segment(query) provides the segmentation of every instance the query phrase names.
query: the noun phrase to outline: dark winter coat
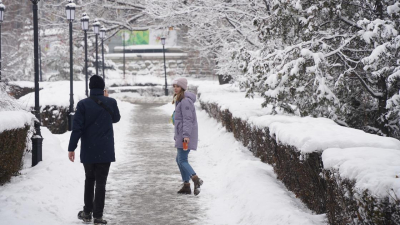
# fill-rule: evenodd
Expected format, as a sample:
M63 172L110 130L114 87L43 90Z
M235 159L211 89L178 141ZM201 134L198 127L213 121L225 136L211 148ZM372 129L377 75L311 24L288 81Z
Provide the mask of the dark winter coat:
M175 148L183 148L183 138L190 138L189 147L190 150L197 150L198 140L198 128L197 117L195 108L194 104L196 101L196 95L192 93L185 91L185 97L181 101L176 103L175 116Z
M120 119L120 115L116 100L111 98L105 97L102 89L90 89L90 95L95 97L101 101L111 109L113 116L107 111L90 98L86 98L78 103L73 122L73 130L71 134L68 151L75 151L80 138L81 140L81 153L80 158L82 163L106 163L115 161L114 137L113 130L113 123L117 123Z

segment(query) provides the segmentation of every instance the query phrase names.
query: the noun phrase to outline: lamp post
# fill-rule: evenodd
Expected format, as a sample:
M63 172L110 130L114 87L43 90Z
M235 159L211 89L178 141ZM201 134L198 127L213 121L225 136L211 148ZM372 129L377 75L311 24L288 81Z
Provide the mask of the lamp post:
M33 14L34 36L34 68L35 98L35 104L34 113L37 119L34 124L34 134L32 138L32 167L38 164L42 159L42 146L43 140L40 129L41 121L40 111L39 104L39 41L38 18L38 2L41 0L30 0L33 4Z
M96 53L96 75L98 75L98 37L100 29L100 21L99 23L96 19L93 25L94 32L96 37L96 47L95 45Z
M4 14L5 8L6 8L4 4L3 5L1 0L0 1L0 83L2 80L2 72L1 74L2 66L1 45L1 25L4 19Z
M164 64L165 80L165 96L168 96L167 80L166 66L165 51L165 47L166 39L167 38L163 37L161 38L161 42L163 46L163 52Z
M66 10L67 20L69 21L69 25L70 45L70 104L69 108L68 125L68 131L72 131L73 126L74 110L73 87L73 32L73 22L75 19L75 10L76 6L73 0L69 0L68 2L69 2L66 6Z
M82 29L84 32L85 51L85 93L87 97L89 96L88 93L88 49L87 36L87 32L89 29L89 22L90 18L88 17L86 13L85 12L82 16L81 22L82 24Z
M104 41L106 37L106 28L104 27L102 27L100 31L100 37L102 40L102 66L103 78L105 81L105 76L104 65L105 61L104 63Z
M124 76L123 76L125 80L125 71L126 67L125 64L126 66L125 50L125 44L126 36L126 32L124 31L122 35L123 47L123 74Z

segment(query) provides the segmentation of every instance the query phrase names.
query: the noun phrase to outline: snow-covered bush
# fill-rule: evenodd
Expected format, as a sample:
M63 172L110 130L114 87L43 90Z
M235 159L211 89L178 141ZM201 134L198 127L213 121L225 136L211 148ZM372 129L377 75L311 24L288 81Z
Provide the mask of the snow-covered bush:
M21 105L17 102L15 98L11 97L7 92L5 83L0 83L0 111L15 111L20 110L22 109Z
M30 112L24 111L19 103L12 97L7 94L5 83L0 83L0 185L4 184L7 181L21 169L22 157L28 146L30 134L34 120L34 116Z

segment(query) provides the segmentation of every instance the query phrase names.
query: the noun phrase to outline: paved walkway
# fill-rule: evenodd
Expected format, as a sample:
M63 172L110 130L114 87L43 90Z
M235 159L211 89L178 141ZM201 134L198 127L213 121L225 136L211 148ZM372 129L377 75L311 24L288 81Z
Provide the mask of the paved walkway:
M195 224L202 216L199 211L200 207L198 202L198 198L193 196L181 196L176 194L181 180L178 169L175 162L176 150L173 146L173 127L169 122L170 118L161 111L156 104L143 104L134 108L134 116L131 122L133 126L127 141L127 146L125 158L117 158L117 162L113 164L108 183L105 216L113 224L136 224L145 225L172 224L176 225L183 224Z

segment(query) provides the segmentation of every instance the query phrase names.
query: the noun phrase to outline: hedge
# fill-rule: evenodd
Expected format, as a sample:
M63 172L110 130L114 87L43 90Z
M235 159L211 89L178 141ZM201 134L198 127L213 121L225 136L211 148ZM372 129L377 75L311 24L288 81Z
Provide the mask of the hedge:
M293 146L277 143L276 138L271 136L268 128L258 128L238 118L234 118L229 110L221 110L217 104L201 102L201 94L199 97L201 106L210 116L221 122L228 132L232 132L235 138L245 146L257 157L261 159L261 161L272 165L277 176L289 190L295 193L296 197L302 200L308 208L319 214L326 213L329 223L337 225L354 224L363 224L367 225L378 224L387 225L396 224L400 224L400 202L397 196L388 194L387 198L381 199L374 197L367 189L360 193L354 188L355 181L343 179L334 171L328 170L323 170L322 152L315 152L307 154L301 154L300 151Z
M0 185L2 185L10 180L12 176L18 175L18 173L22 166L22 159L27 146L26 145L27 138L30 127L26 125L26 127L18 129L12 130L8 130L0 133Z
M64 107L56 106L45 106L43 110L41 110L41 126L45 126L46 127L54 134L62 134L66 132L67 132L68 126L68 120L67 118L69 113L69 109Z

